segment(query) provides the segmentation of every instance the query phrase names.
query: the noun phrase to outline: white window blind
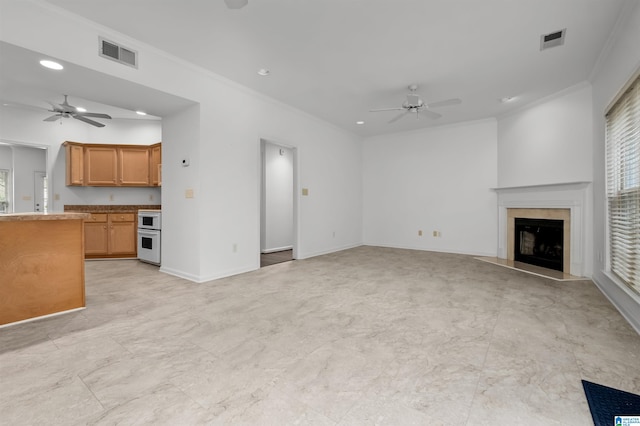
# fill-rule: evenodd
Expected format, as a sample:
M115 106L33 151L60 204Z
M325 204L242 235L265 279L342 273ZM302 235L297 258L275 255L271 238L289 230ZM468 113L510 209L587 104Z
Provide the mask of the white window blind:
M606 117L607 188L610 254L610 270L628 286L640 295L640 77L638 77L609 111Z

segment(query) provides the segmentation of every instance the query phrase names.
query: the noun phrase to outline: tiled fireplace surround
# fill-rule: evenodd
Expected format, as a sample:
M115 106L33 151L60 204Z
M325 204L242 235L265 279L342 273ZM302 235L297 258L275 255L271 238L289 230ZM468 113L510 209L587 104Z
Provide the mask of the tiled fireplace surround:
M498 259L513 260L514 254L514 243L513 239L514 227L514 217L542 218L547 219L565 219L564 272L576 276L584 276L586 252L585 241L586 210L589 182L572 182L555 184L494 188L498 195Z

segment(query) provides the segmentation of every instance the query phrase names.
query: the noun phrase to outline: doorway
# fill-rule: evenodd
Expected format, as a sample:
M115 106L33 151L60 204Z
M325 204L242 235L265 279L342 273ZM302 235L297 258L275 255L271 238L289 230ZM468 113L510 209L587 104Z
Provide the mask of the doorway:
M294 181L295 148L289 147L264 140L261 140L261 157L262 171L261 194L261 222L260 245L260 266L262 267L294 260L295 256Z
M36 171L34 174L34 212L48 212L48 184L46 172Z

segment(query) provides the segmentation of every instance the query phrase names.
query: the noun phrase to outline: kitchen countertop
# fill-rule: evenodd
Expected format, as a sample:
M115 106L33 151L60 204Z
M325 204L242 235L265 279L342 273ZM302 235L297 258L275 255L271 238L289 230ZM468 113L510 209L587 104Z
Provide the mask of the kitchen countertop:
M52 212L48 213L34 212L28 212L26 213L20 213L0 214L0 221L4 222L15 221L41 221L64 220L82 220L90 218L89 213L75 212Z
M161 206L159 205L64 205L64 212L80 212L103 213L113 213L136 212L140 210L160 210Z

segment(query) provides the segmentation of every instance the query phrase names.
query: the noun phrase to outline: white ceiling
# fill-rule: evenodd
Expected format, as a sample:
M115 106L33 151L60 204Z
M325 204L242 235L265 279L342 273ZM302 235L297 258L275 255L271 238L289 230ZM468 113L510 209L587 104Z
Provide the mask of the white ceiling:
M619 17L629 0L251 0L247 6L238 10L228 10L222 0L91 0L46 0L51 4L118 31L363 136L402 131L497 116L587 80ZM400 106L404 100L408 84L420 85L418 92L427 103L450 98L461 98L463 104L437 109L444 116L437 120L408 116L392 124L387 123L397 111L370 113L370 109ZM117 91L124 96L116 99L97 87L75 87L67 89L78 96L116 106L135 109L127 89ZM540 36L564 28L567 32L565 45L540 52ZM169 110L186 101L161 94L170 105ZM517 96L515 103L503 104L498 100L507 96ZM3 60L0 78L12 78ZM271 75L263 78L256 73L259 68L269 68ZM145 103L139 96L159 96L136 89L139 103ZM354 124L359 120L365 121L364 125Z

